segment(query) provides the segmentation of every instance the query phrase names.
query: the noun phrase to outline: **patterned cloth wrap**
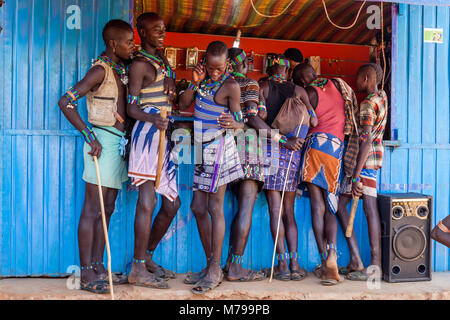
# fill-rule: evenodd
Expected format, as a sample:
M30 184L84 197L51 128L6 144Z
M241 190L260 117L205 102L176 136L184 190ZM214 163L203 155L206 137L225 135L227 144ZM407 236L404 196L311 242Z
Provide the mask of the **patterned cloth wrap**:
M148 181L155 181L158 161L159 142L160 132L152 123L144 121L136 121L132 133L132 139L130 148L129 167L128 176L132 178L132 185L138 186ZM177 172L176 157L176 153L172 151L171 145L169 140L166 136L164 158L159 188L155 190L173 202L178 195L176 176ZM149 106L142 110L147 113L153 114L161 112L158 107Z
M377 198L377 178L378 170L370 169L362 169L360 175L361 182L363 186L363 195L371 196ZM351 195L352 187L352 181L351 177L345 177L342 183L342 190L341 194L347 195Z
M243 173L233 134L226 133L225 135L217 138L211 142L204 143L201 145L202 157L202 163L195 166L194 175L193 191L202 191L215 194L220 186L225 185L243 177Z
M314 184L327 191L327 201L331 213L335 214L337 210L339 190L339 182L341 170L341 164L344 151L344 143L338 138L330 134L324 133L315 133L308 136L304 145L304 152L302 157L301 176L302 185L301 190L306 190L305 182Z
M265 150L264 167L264 172L265 180L264 189L267 190L283 191L285 180L286 184L284 191L289 192L297 191L296 190L299 183L300 172L299 172L301 157L301 150L299 150L294 152L287 149L278 143L267 137L267 144L263 150ZM293 153L292 160L289 168L289 164L292 153Z

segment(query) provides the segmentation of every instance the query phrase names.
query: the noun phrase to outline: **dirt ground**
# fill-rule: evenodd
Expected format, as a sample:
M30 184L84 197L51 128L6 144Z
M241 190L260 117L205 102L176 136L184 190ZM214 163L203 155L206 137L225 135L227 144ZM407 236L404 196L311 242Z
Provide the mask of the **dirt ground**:
M433 273L433 280L424 282L388 283L381 281L378 288L372 288L365 282L358 282L346 280L337 286L327 287L320 285L318 279L311 273L302 281L298 282L292 281L286 282L274 280L270 284L268 280L248 283L233 283L225 281L217 288L201 296L192 294L190 290L192 286L186 285L182 282L184 275L179 273L176 279L169 281L170 289L152 289L126 285L114 286L115 299L132 300L150 300L155 299L162 300L221 299L251 299L262 300L267 299L322 300L376 300L385 299L394 300L401 299L450 300L450 272ZM67 278L9 278L0 280L0 300L87 300L110 299L110 294L98 295L75 289L69 289L67 283L72 284L71 280Z

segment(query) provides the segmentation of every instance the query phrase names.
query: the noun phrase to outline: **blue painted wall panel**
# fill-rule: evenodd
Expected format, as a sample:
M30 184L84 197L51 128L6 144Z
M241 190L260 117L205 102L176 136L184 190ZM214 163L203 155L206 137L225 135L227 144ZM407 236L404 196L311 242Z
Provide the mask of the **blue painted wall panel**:
M0 36L2 51L0 58L0 80L4 85L0 88L1 140L3 155L0 173L0 276L58 275L65 274L68 266L79 263L77 241L77 227L84 195L82 148L82 138L65 119L59 110L57 102L63 91L80 79L88 69L92 60L104 49L100 34L104 24L111 18L129 19L129 0L66 1L29 0L25 1L9 1L0 10L0 23L4 29ZM401 5L397 22L398 32L393 84L396 93L393 98L395 123L402 146L394 150L386 149L384 164L378 179L380 191L419 192L433 195L435 199L435 217L432 225L450 213L449 184L450 177L449 90L449 8ZM206 263L195 220L190 209L193 174L192 166L182 164L177 178L183 205L155 253L156 262L178 272L199 271ZM110 229L111 248L113 256L112 264L114 271L127 271L133 254L134 216L137 193L124 190L119 193ZM264 195L260 194L254 209L253 223L244 257L244 266L258 269L270 266L273 248L267 205ZM320 261L311 225L309 198L297 199L295 206L299 235L300 266L311 270ZM355 223L355 230L364 264L370 263L370 256L366 220L360 204ZM225 205L226 231L222 257L224 262L227 254L231 220L238 206L231 193L226 194ZM450 270L449 250L443 246L433 243L433 266L436 271ZM80 5L82 18L80 30L67 30L66 25L66 8L72 4ZM444 44L423 44L423 27L444 28ZM350 258L343 233L339 228L338 239L338 263L344 266ZM79 105L82 116L86 117L85 101Z

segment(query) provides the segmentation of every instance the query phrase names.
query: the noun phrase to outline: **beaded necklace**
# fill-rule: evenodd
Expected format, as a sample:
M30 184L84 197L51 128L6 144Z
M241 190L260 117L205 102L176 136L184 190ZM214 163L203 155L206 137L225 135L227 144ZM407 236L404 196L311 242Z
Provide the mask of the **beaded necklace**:
M321 88L324 92L325 90L325 86L328 82L328 79L324 78L317 78L317 79L313 81L310 85L312 86Z
M208 94L211 96L213 95L212 90L212 89L218 85L220 85L228 78L229 74L230 73L224 72L219 78L217 81L213 81L211 78L207 78L209 79L203 81L199 86L199 90L198 91L200 94L204 96L204 95Z
M175 79L175 73L172 68L168 65L166 65L162 59L154 55L152 55L143 50L141 50L137 52L135 56L137 57L141 57L154 62L162 69L162 73L167 77Z
M116 71L119 76L121 81L124 85L128 85L128 78L127 71L125 65L121 62L118 64L113 61L107 56L103 53L96 59L96 63L98 61L102 61L114 70Z
M377 92L369 94L366 98L366 100L368 100L373 97L379 95L380 91L377 91Z
M271 76L267 79L275 81L279 83L283 83L286 82L286 78L282 76L279 74L275 74Z
M230 73L232 74L230 75L233 75L235 77L239 77L246 78L245 75L244 75L241 73L234 71Z

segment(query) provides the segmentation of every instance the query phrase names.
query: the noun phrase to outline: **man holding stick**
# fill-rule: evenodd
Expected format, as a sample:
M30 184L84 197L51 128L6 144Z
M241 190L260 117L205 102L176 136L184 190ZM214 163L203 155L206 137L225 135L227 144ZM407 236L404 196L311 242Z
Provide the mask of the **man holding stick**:
M136 210L135 225L135 238L134 257L131 271L128 278L130 283L139 286L158 288L168 288L165 279L175 278L174 273L159 266L153 262L152 257L154 251L170 225L180 206L176 181L176 174L177 168L173 160L170 141L170 130L167 131L165 146L160 150L165 150L159 181L159 187L155 189L155 183L158 164L158 152L160 148L160 134L169 127L169 119L162 117L161 112L164 108L170 112L169 97L173 96L165 89L164 84L167 78L174 79L175 75L173 71L164 59L158 53L156 49L163 46L165 35L165 25L161 17L155 13L144 13L137 18L137 28L141 41L142 49L136 54L130 67L129 74L130 79L127 112L130 116L136 120L132 133L128 174L132 179L132 184L139 188L139 193ZM156 191L162 195L162 206L152 225L152 215L157 202Z
M379 213L377 205L377 190L376 181L378 170L382 167L383 151L382 142L387 119L388 109L386 92L377 88L382 79L382 70L380 66L370 63L360 67L357 74L356 81L357 89L368 95L360 105L360 146L355 169L351 178L345 178L343 182L343 191L339 201L338 216L342 226L346 227L348 223L348 218L347 206L350 200L350 194L354 197L362 196L364 211L367 217L372 258L370 266L379 268L381 275L381 229ZM367 280L369 275L367 269L364 269L359 254L356 238L353 233L347 240L350 249L351 257L349 266L340 270L350 280L356 280L363 281Z
M83 179L86 183L85 198L78 227L78 241L81 269L81 289L96 293L107 293L110 289L106 281L107 274L103 264L103 257L105 245L105 235L100 213L101 207L99 202L98 177L93 158L98 158L104 203L106 223L109 224L110 217L114 211L116 198L123 182L127 180L126 167L123 157L125 142L124 138L125 132L124 120L126 116L125 110L127 75L123 62L130 59L134 45L134 35L131 26L123 20L111 20L105 26L102 34L107 49L101 54L82 80L69 89L57 103L65 116L75 128L81 132L85 142L83 150L84 156L84 166ZM81 118L77 109L77 100L87 94L88 120L94 126L90 129ZM122 278L115 276L113 283L118 284L126 282L126 277Z

